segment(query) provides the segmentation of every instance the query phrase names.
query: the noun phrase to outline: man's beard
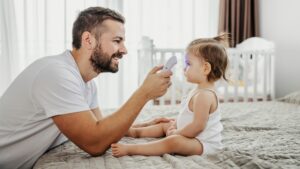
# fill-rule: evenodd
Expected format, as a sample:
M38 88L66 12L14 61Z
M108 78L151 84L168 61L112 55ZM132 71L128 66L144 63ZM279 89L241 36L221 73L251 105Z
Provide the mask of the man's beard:
M121 59L123 57L122 53L118 52L114 53L110 58L110 55L104 52L103 51L101 47L100 43L98 43L95 49L90 58L91 64L95 72L99 73L104 72L110 72L114 73L118 72L118 64L113 65L112 59L117 58Z

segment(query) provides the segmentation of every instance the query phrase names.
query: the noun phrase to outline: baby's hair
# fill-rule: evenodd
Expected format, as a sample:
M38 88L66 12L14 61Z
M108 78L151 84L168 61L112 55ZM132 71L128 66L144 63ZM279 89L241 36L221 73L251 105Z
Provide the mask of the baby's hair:
M197 57L199 57L209 63L210 63L211 67L211 72L208 74L207 79L209 81L216 81L222 78L227 81L226 73L228 62L228 58L227 54L226 49L228 46L229 35L227 33L223 33L213 38L201 38L193 40L188 46L187 48L187 52L188 54L192 54Z

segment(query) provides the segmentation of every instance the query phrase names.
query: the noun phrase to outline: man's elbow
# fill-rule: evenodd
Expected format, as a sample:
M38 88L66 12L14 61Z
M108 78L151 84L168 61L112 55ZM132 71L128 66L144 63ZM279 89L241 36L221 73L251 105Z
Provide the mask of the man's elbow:
M105 146L87 146L83 148L83 152L84 151L90 155L94 157L103 155L107 150L109 147L110 146L103 147Z
M106 150L110 148L110 143L105 140L102 138L98 138L96 142L96 140L86 140L82 142L80 143L82 144L77 144L81 149L90 155L94 157L94 156L98 156L103 155L106 151ZM91 136L87 138L92 138L92 136Z
M105 152L106 151L100 151L88 150L90 151L86 151L90 156L95 157L103 155Z
M83 141L81 145L85 145L81 147L83 150L92 156L98 156L102 155L109 149L111 144L117 142L121 139L122 136L114 135L113 135L106 130L105 130L106 128L100 126L98 131L96 132L101 133L100 137L98 134L96 135L93 133L88 136L85 141ZM98 120L97 124L100 125L101 125Z

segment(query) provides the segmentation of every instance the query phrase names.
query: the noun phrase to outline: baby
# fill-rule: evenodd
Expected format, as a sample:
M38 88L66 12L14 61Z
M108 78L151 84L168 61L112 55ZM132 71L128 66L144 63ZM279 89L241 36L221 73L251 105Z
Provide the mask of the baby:
M215 91L215 82L222 78L227 80L225 74L228 63L228 59L225 47L228 39L228 34L223 34L213 38L205 38L197 39L191 42L186 49L187 55L187 66L184 73L188 82L196 84L196 88L189 92L188 96L182 102L182 108L176 120L172 120L169 122L156 124L144 127L131 127L126 135L128 136L137 138L142 137L165 137L159 140L142 144L125 144L117 143L111 145L113 157L114 156L118 157L126 155L147 155L151 156L156 155L162 155L166 153L184 155L194 155L213 154L222 149L222 139L221 132L223 129L221 122L221 113L219 109L219 104L217 95Z

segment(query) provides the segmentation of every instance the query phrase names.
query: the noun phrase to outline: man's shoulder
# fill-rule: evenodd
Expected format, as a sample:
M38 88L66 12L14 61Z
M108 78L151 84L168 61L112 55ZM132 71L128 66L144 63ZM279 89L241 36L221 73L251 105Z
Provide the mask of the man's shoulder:
M36 61L31 65L29 66L28 70L33 78L35 83L51 83L58 82L58 83L66 81L77 81L81 79L81 76L79 71L74 60L72 61L70 57L63 54L58 54L60 55L48 56L44 57Z
M34 62L33 65L41 65L39 66L44 67L48 65L55 67L58 66L58 67L61 66L65 66L63 65L70 67L72 67L72 61L71 63L70 58L67 54L67 51L62 53L61 54L49 56L46 56L39 59Z
M40 74L54 74L58 75L67 73L67 74L71 73L72 74L78 74L78 69L77 69L75 61L69 56L65 54L66 52L63 53L58 55L48 56L42 58L33 63L33 67L39 67L40 69Z

